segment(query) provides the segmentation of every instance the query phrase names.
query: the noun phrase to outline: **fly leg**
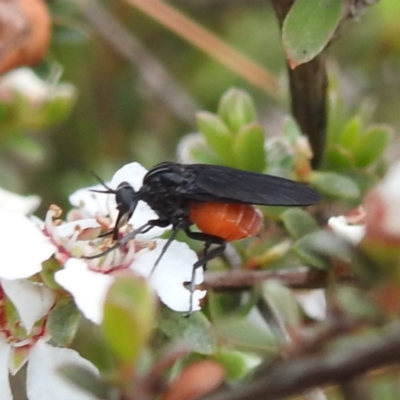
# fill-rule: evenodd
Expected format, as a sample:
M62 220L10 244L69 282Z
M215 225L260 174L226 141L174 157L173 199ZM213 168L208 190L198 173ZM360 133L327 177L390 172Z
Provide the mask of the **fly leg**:
M121 239L115 244L104 251L95 255L91 256L82 256L82 258L87 259L93 259L98 258L107 254L113 251L119 247L126 243L132 239L138 234L145 233L149 231L155 227L167 227L171 223L168 221L159 219L157 220L151 220L129 233Z
M217 257L223 253L225 249L226 245L226 241L219 237L199 232L191 232L188 228L184 230L188 237L192 239L204 242L204 247L203 256L199 258L199 260L193 264L190 285L189 289L190 291L190 303L189 310L186 316L190 316L193 310L193 296L195 288L195 276L197 268L202 267L206 270L207 264L210 260ZM209 250L212 245L218 245L213 250Z
M173 226L172 232L167 241L163 247L160 253L160 254L154 264L150 273L150 277L153 274L157 266L161 260L163 256L172 242L175 238L178 232L181 228L181 224L176 224L178 225Z

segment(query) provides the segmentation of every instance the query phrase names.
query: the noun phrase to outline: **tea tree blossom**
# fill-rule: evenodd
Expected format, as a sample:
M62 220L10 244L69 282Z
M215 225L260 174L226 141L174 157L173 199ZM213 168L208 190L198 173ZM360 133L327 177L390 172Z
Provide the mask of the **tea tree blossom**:
M73 350L56 348L47 343L50 338L46 328L46 319L56 300L54 293L38 279L28 280L42 271L42 263L52 256L57 249L51 241L39 228L34 222L19 212L0 209L0 238L2 245L0 255L0 377L1 399L9 400L13 398L9 382L9 373L16 374L23 365L28 361L27 376L27 391L29 400L60 400L70 398L88 400L92 398L63 380L57 373L56 366L64 363L73 361L79 365L84 365L96 370L91 364L82 358Z
M113 277L125 273L133 273L147 279L163 303L173 310L186 313L190 308L190 302L193 301L193 310L200 310L200 299L205 296L205 291L195 290L192 301L190 292L186 284L192 280L192 266L198 260L197 256L186 244L173 241L153 272L153 268L167 240L155 238L167 229L157 227L143 234L138 235L135 239L102 257L89 260L80 257L101 253L111 242L110 238L97 238L103 223L105 230L113 228L117 217L115 195L91 192L91 189L101 190L101 185L79 190L70 196L70 202L78 208L69 213L66 223L56 223L57 210L49 210L45 224L46 230L59 249L57 257L66 266L55 274L56 281L73 295L77 305L86 317L97 323L101 322L103 303L108 289L113 281ZM133 186L135 190L139 190L144 176L147 171L137 163L131 163L118 170L107 185L114 189L122 182L127 182ZM121 232L128 232L157 217L153 210L144 202L139 202L135 212ZM195 285L203 282L203 269L197 268L195 276Z

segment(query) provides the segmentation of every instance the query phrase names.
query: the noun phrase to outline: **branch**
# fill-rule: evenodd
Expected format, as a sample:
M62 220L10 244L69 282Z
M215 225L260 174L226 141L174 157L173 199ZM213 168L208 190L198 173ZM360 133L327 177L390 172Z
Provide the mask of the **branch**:
M317 167L321 164L325 145L327 121L326 95L327 93L327 75L325 65L324 56L321 54L309 62L292 69L287 65L291 98L291 103L292 113L299 125L303 133L308 136L314 155L312 162L313 168ZM272 4L275 10L281 28L285 19L293 3L293 0L272 0Z
M225 392L204 398L204 400L274 400L297 394L316 386L347 382L360 375L381 367L391 366L400 362L400 328L398 324L381 332L380 336L352 342L351 346L347 345L340 348L336 346L325 354L304 357L299 359L280 361L268 366L264 366L258 375L258 379L244 388L237 388L233 391Z
M218 272L206 272L205 279L201 286L206 289L219 290L243 290L248 289L258 284L263 280L274 279L293 289L306 289L325 288L329 280L328 272L304 267L276 270L234 270ZM349 275L337 277L338 281L343 283L358 284L354 276Z

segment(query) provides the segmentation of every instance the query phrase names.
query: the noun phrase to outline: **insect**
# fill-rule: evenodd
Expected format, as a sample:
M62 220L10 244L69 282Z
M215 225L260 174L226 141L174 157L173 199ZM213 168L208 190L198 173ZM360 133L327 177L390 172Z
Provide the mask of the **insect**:
M252 205L289 206L305 206L317 203L322 199L317 192L303 184L279 177L249 172L222 166L199 164L182 164L170 162L164 162L151 168L144 177L142 186L137 192L128 182L123 182L115 189L110 188L99 178L105 189L98 192L114 194L119 212L114 229L104 235L111 234L116 243L103 252L86 258L91 259L105 255L134 238L137 234L146 232L157 226L162 227L172 226L172 232L153 267L153 271L180 230L184 231L188 237L205 243L203 254L192 267L192 278L190 284L191 297L189 315L191 311L196 268L205 267L208 261L222 254L228 242L256 235L262 227L262 214ZM158 218L147 222L118 240L119 227L131 218L140 199L145 202L157 213ZM190 230L193 225L197 225L199 232Z

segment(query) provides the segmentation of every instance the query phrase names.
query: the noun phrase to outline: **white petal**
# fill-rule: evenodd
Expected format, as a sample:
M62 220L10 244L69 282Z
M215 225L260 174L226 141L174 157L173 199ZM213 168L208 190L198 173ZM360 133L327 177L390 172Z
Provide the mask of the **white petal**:
M29 361L27 371L27 394L29 400L96 400L96 397L82 390L62 377L57 370L62 366L66 364L75 364L91 370L97 374L98 372L95 366L87 360L83 358L75 351L70 349L52 347L40 339L31 350L29 357Z
M307 292L296 293L296 297L301 306L306 314L310 317L316 320L321 320L325 319L326 315L326 304L325 291L322 289L314 289L316 290L311 290Z
M45 97L48 89L46 83L37 76L31 69L27 68L18 68L2 76L0 83L0 89L3 90L7 89L15 91L23 95L36 100L40 100Z
M41 263L51 257L55 253L56 248L51 242L49 238L45 236L35 224L22 214L10 211L0 210L0 241L1 245L0 260L0 278L11 280L25 278L29 277L41 271L42 268Z
M40 204L41 200L39 196L34 195L28 196L22 196L5 190L0 187L0 208L14 211L18 211L26 215L31 213L35 211Z
M8 368L11 349L10 345L6 343L2 336L0 336L0 400L12 400L13 398L11 390L9 383L9 375Z
M365 225L348 225L345 216L340 216L338 217L331 217L328 221L329 226L335 234L348 241L354 245L358 245L361 241L364 236L365 232Z
M98 184L98 185L80 189L76 191L69 196L69 202L75 207L82 209L86 212L89 217L94 217L97 215L105 216L109 214L109 210L110 210L108 205L109 199L114 197L114 195L107 194L103 193L91 192L92 189L99 190L106 190L102 185Z
M83 219L75 221L63 223L63 224L55 227L56 231L57 229L57 234L61 237L69 237L73 235L78 227L81 231L82 230L90 228L99 228L100 226L98 222L93 218L85 218L87 219Z
M148 204L140 200L133 215L129 221L133 228L138 228L146 223L151 220L159 219L158 215L152 210ZM140 240L146 239L146 240L155 238L163 234L165 231L170 229L170 226L165 228L159 227L155 227L146 233L135 236Z
M88 269L86 264L83 260L71 258L66 263L64 269L56 272L55 277L56 282L69 292L71 293L77 306L87 318L96 323L101 323L103 315L103 308L106 295L109 288L114 280L111 276L92 271Z
M24 279L11 281L3 280L2 279L1 284L7 296L15 306L17 310L22 323L29 334L33 326L39 319L46 315L54 303L55 298L53 292L46 287L38 283L31 282Z
M396 161L391 167L381 182L375 190L381 201L384 212L382 213L381 220L376 222L381 226L382 230L391 236L400 237L400 226L399 222L400 218L400 161Z
M191 281L192 271L193 264L198 260L196 253L189 248L187 244L176 241L173 241L150 278L151 285L156 291L163 303L173 310L181 312L187 312L190 307L190 292L183 284ZM145 249L137 253L131 267L136 272L145 277L149 277L154 264L167 240L159 239L155 241L157 245L154 250ZM200 309L199 300L205 296L206 291L195 290L193 297L193 311ZM203 268L196 269L195 282L197 284L203 283Z
M127 164L122 167L114 174L110 183L110 188L117 188L118 185L123 182L128 182L137 192L141 188L144 177L148 171L142 166L136 162L131 162L133 163Z

